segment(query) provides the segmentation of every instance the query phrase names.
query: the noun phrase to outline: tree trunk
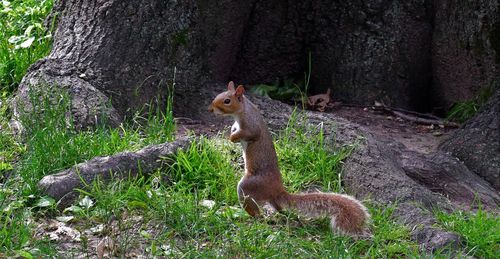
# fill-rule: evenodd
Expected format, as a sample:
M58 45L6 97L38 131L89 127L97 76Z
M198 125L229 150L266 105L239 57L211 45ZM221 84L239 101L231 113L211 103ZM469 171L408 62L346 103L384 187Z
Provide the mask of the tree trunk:
M29 98L29 89L43 87L48 84L58 86L68 91L72 98L73 113L77 127L86 127L104 120L116 125L126 116L134 113L150 103L164 105L168 94L167 86L173 77L174 66L179 67L178 80L189 79L189 83L198 82L196 75L191 75L188 71L200 71L203 64L190 60L192 56L184 49L190 35L189 30L194 17L195 8L192 2L154 1L143 4L137 1L69 1L61 0L54 6L54 11L59 13L58 23L54 38L53 48L49 56L35 63L28 71L19 88L16 107L22 106ZM201 60L202 55L196 57Z
M449 109L453 103L471 99L483 88L488 87L499 80L500 50L500 12L499 1L483 0L470 1L454 0L434 0L434 28L432 42L432 51L433 85L431 90L433 102L436 106L441 106L444 110Z
M499 24L498 2L485 0L472 3L457 1L450 3L443 1L332 1L230 1L210 3L198 0L182 1L152 1L146 2L109 0L100 2L90 1L59 0L53 10L59 14L53 49L49 56L32 66L19 88L19 102L27 99L27 89L45 83L58 85L68 90L74 99L74 114L80 126L88 126L100 121L106 113L115 124L149 103L164 105L168 93L167 86L172 83L176 66L177 93L189 92L194 94L208 82L235 80L243 84L272 83L277 79L302 78L307 68L308 53L312 53L312 92L321 92L331 87L335 99L351 103L370 104L375 100L383 101L388 105L420 110L430 110L433 104L443 106L472 97L481 87L486 86L498 76ZM181 109L192 101L181 101L175 107ZM432 103L428 102L430 93L438 97Z
M497 87L495 94L491 97L489 101L480 111L475 117L465 123L464 125L441 144L440 148L445 151L450 153L460 159L471 170L486 180L498 191L500 191L500 98L500 87Z

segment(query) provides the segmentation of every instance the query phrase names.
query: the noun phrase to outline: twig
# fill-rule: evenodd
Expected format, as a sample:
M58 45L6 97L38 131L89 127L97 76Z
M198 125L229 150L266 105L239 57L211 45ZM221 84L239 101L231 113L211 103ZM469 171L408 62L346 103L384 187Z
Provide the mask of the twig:
M412 111L408 111L403 109L388 107L382 104L376 104L373 109L382 111L391 115L399 117L405 120L422 124L430 124L443 125L447 127L458 127L461 126L457 123L444 120L434 115L424 114Z
M417 117L412 115L408 115L398 111L391 111L394 115L406 120L422 124L430 124L443 125L447 127L457 127L461 126L458 123L446 121L441 119L429 119Z

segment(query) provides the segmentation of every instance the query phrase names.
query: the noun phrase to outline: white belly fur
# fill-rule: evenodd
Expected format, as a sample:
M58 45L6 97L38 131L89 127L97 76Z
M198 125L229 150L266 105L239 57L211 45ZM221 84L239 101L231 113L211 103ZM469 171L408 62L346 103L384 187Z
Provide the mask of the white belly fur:
M236 120L232 126L231 129L231 134L233 134L238 131L240 130L240 126L237 120ZM247 148L248 144L247 141L241 140L240 141L240 142L242 146L243 151L245 152Z

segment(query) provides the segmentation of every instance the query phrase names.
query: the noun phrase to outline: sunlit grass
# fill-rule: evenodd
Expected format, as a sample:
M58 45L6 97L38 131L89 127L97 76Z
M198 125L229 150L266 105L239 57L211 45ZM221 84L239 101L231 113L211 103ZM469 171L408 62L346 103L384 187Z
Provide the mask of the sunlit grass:
M92 190L83 194L88 195L96 202L89 214L82 216L82 221L90 218L100 222L107 222L114 219L122 220L135 212L147 218L146 222L160 222L163 227L159 229L145 229L155 239L149 241L151 245L146 252L151 256L198 257L290 257L294 256L305 257L337 258L366 256L371 257L419 256L418 246L410 239L410 229L393 222L391 218L394 207L370 206L375 227L373 240L355 240L333 234L327 220L313 220L301 219L292 213L276 214L265 218L255 219L247 215L239 206L236 195L236 186L242 170L238 163L241 153L240 148L226 140L201 138L186 151L178 154L173 167L160 170L149 178L140 177L132 180L113 181L108 185L95 184ZM295 180L306 186L311 183L328 189L321 180L309 175L317 173L312 169L300 176L295 176ZM285 135L279 135L277 143L278 156L282 155L284 142ZM287 136L287 144L295 143L300 146L305 145L295 138ZM140 237L137 230L129 235L147 239L151 237ZM212 208L202 204L207 201L213 201ZM324 163L323 161L313 160L308 163ZM318 170L323 166L309 165ZM304 156L311 156L306 150ZM290 166L284 161L283 166ZM116 236L117 241L123 237ZM312 148L310 152L318 152Z
M44 21L52 8L53 0L17 0L7 1L5 0L0 3L0 94L10 93L15 90L30 65L37 60L45 56L50 52L52 40L51 31L53 26L50 20L48 23L50 28L44 27Z

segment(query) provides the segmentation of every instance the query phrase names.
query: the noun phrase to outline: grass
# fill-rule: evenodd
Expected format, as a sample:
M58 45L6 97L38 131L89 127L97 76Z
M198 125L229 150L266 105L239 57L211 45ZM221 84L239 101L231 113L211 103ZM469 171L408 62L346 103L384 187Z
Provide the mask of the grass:
M53 0L18 0L8 1L4 0L0 5L0 94L5 95L9 94L16 89L27 69L33 62L47 55L51 48L52 38L51 34L52 28L48 30L43 26L44 20L52 8Z
M418 255L417 245L409 240L409 230L389 220L392 212L391 208L380 208L375 205L370 207L376 224L374 241L355 241L349 238L336 236L331 233L327 220L310 220L301 218L291 213L274 215L268 218L257 220L250 218L238 205L235 187L241 175L241 152L240 147L219 138L209 139L201 138L188 149L176 155L173 166L159 170L152 176L111 182L107 184L95 181L89 190L82 190L80 201L64 211L54 209L54 201L38 194L34 184L44 175L52 173L97 155L107 155L126 149L135 149L151 143L146 133L161 137L155 141L171 140L173 135L153 130L170 128L171 118L165 115L143 118L146 124L133 127L125 125L117 129L100 127L80 132L73 130L71 120L66 116L69 106L65 93L55 93L39 103L29 118L23 118L27 137L24 147L17 153L15 145L11 150L17 158L10 175L2 185L0 218L3 228L0 232L1 253L7 256L18 255L30 256L57 255L56 243L34 236L35 222L49 218L63 217L71 219L69 226L82 232L96 226L104 224L106 230L96 235L84 233L80 246L65 252L69 255L87 254L95 248L88 244L94 239L109 235L117 245L115 256L125 256L138 247L142 247L141 252L153 256L218 256L241 257L295 256L306 257L311 254L328 257ZM301 124L298 116L292 116L289 125L277 138L277 150L283 170L285 181L290 190L297 191L312 185L326 191L342 190L338 178L341 160L347 156L351 147L338 147L334 150L327 151L321 127L309 128ZM128 223L133 215L143 218L142 222ZM210 200L214 204L211 209L201 204ZM168 111L162 114L172 114Z
M35 187L36 182L46 174L52 173L97 155L108 155L124 150L135 150L145 145L172 140L173 120L170 109L164 112L152 109L150 116L136 118L131 125L125 124L115 129L100 127L83 131L75 131L67 114L69 107L66 94L48 91L50 95L38 103L30 117L23 118L27 137L23 145L4 131L0 134L8 151L12 167L3 182L0 194L0 256L61 256L57 243L34 234L38 222L56 218L67 222L64 226L80 231L82 237L75 247L65 250L64 256L94 255L96 243L107 236L115 242L114 257L132 256L136 253L151 256L192 257L324 257L329 258L364 257L422 257L417 244L411 240L410 229L394 222L391 217L395 207L387 207L367 203L373 218L373 240L355 240L335 235L330 231L328 219L310 220L291 213L276 214L260 219L250 218L239 206L235 189L242 172L241 147L219 137L209 139L201 137L185 151L177 154L171 167L160 169L150 177L140 176L132 179L112 181L108 183L94 182L89 189L81 190L80 200L63 211L55 209L53 200L40 196ZM300 114L294 113L285 129L274 137L285 184L290 191L295 192L313 187L325 191L343 192L339 173L343 159L349 155L354 146L332 146L326 138L321 125L307 126ZM470 254L488 257L496 249L498 218L482 213L477 219L459 214L440 214L444 226L460 226L455 230L465 236ZM466 228L477 224L476 235L466 232ZM438 253L433 256L446 257L451 255ZM99 227L103 229L94 233L89 230Z
M340 170L342 162L350 153L355 145L340 147L334 145L334 143L326 143L322 123L314 127L307 125L307 120L299 113L295 110L290 117L287 127L276 140L276 147L281 168L284 173L284 183L292 191L298 191L302 190L307 186L324 186L324 191L337 192L345 192L341 187L340 178Z
M4 102L0 109L3 113L0 119L0 143L3 148L1 152L0 161L3 166L1 171L0 214L0 224L2 228L0 232L0 251L8 251L9 256L18 253L31 253L36 256L38 252L31 251L34 247L46 254L50 254L49 248L40 249L47 243L44 239L38 240L33 238L33 219L59 213L53 209L54 201L45 197L40 197L35 184L45 175L57 172L78 163L97 156L109 155L125 150L136 150L147 145L165 142L173 139L175 129L170 104L165 111L151 110L148 116L144 117L136 116L133 123L125 124L117 128L101 127L79 131L74 129L72 118L68 115L71 107L67 93L53 90L48 92L43 96L36 96L33 111L21 117L21 122L25 129L25 139L17 139L9 132L7 122L8 114Z
M491 85L480 90L478 94L474 98L454 104L452 108L448 112L446 119L451 121L455 121L463 123L474 116L479 110L488 100L492 96L496 87L493 85L498 83L493 81Z
M470 256L482 258L494 258L498 256L498 251L500 251L500 218L498 213L489 213L485 211L480 207L475 213L462 211L458 211L450 214L440 211L436 213L437 218L446 229L459 233L464 240L466 247L465 253Z
M277 214L261 219L250 218L238 205L235 188L241 173L240 166L236 162L240 156L239 148L225 140L202 138L188 149L177 156L173 167L158 171L155 175L149 178L142 177L126 181L118 181L105 185L96 182L92 190L83 194L89 196L96 204L84 213L76 214L80 222L94 221L94 225L105 222L111 225L113 221L125 221L131 214L144 216L144 222L157 222L162 228L155 228L126 226L114 236L115 242L123 244L116 256L125 256L133 245L122 239L141 240L147 244L146 251L151 256L202 257L289 257L293 256L304 257L312 256L334 258L358 256L376 257L413 256L419 255L417 245L410 240L410 230L389 220L394 208L371 206L371 212L374 216L374 240L355 241L350 238L337 236L331 233L328 220L314 220L302 219L291 213ZM294 177L303 184L323 184L322 179L312 180L307 173ZM212 201L214 206L210 208L203 205L203 201ZM170 177L168 183L160 181L166 175ZM125 231L132 237L124 238ZM284 152L278 144L278 153ZM69 211L66 215L76 215ZM295 138L285 140L293 142Z
M150 111L148 117L144 118L136 115L134 121L137 121L133 127L125 125L115 128L110 128L106 126L100 126L96 129L78 131L74 128L72 118L68 116L71 106L67 93L56 90L49 90L41 96L32 97L32 103L36 104L32 111L21 117L22 124L26 129L26 150L22 155L18 164L20 174L26 182L28 194L34 194L36 182L44 175L62 170L82 161L98 156L110 155L125 150L136 150L147 145L160 143L172 140L175 129L170 104L165 112L158 110Z

